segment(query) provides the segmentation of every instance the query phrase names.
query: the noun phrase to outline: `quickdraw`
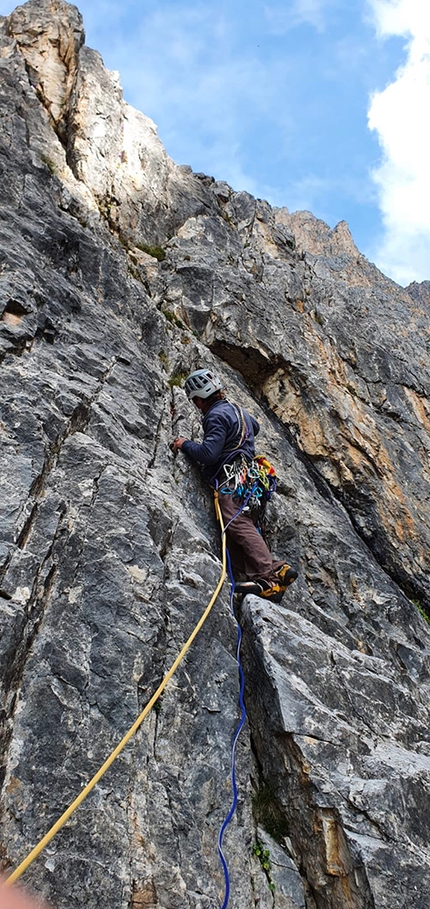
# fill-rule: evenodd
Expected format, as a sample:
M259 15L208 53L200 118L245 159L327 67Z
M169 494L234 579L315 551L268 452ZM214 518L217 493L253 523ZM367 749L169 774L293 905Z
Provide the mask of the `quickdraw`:
M224 477L220 480L219 491L224 494L231 495L240 503L247 497L246 505L244 511L249 511L261 509L271 497L276 489L276 472L273 466L264 455L255 456L249 463L243 455L233 461L223 466Z

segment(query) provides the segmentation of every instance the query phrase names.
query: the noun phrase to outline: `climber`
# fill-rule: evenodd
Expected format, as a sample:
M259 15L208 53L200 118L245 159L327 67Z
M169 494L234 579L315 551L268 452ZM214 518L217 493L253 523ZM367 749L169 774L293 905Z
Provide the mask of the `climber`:
M186 380L184 386L187 396L202 413L203 443L197 443L182 437L176 438L171 446L174 452L180 450L194 461L204 466L205 477L218 492L220 509L227 529L227 542L235 578L244 574L247 580L235 582L235 592L244 596L250 592L273 602L279 603L288 585L297 578L297 572L285 562L272 559L270 551L257 527L259 515L257 510L241 506L237 479L240 475L244 464L250 464L255 455L254 438L260 428L258 422L243 408L227 400L218 377L208 367L191 373Z

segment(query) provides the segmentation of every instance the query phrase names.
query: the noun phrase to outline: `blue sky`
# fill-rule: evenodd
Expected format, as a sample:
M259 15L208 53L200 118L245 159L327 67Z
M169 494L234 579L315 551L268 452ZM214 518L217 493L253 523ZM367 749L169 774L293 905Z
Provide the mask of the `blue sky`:
M227 181L236 190L244 189L274 205L309 210L332 226L345 219L360 250L399 283L430 278L430 186L426 162L430 160L430 0L215 0L80 0L77 5L83 15L87 44L100 52L107 67L119 71L126 100L154 120L169 155L177 162ZM0 0L0 15L10 13L16 4Z

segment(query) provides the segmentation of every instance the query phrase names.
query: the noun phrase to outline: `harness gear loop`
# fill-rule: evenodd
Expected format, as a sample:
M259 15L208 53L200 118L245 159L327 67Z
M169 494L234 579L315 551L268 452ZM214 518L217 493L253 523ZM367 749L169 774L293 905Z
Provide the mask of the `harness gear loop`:
M123 738L97 772L76 798L47 833L13 872L9 876L4 882L5 885L10 885L21 877L25 870L29 867L86 798L106 772L138 729L147 715L158 699L183 659L208 616L222 588L227 572L226 540L224 530L224 524L218 500L217 492L214 496L215 511L221 526L222 552L222 572L216 588L204 612L170 669L145 707Z

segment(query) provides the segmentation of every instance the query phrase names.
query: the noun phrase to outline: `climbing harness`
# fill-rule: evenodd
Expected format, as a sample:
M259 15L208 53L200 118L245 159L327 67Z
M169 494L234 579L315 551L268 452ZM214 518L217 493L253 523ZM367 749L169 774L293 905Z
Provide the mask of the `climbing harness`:
M9 876L4 882L5 885L10 885L20 878L24 871L29 867L86 798L106 772L141 725L143 721L158 699L183 659L208 616L222 588L227 572L227 560L226 543L223 520L218 500L218 494L214 496L216 514L221 526L222 552L222 572L216 588L205 610L190 636L159 686L139 716L123 738L90 781L47 833L13 872Z

